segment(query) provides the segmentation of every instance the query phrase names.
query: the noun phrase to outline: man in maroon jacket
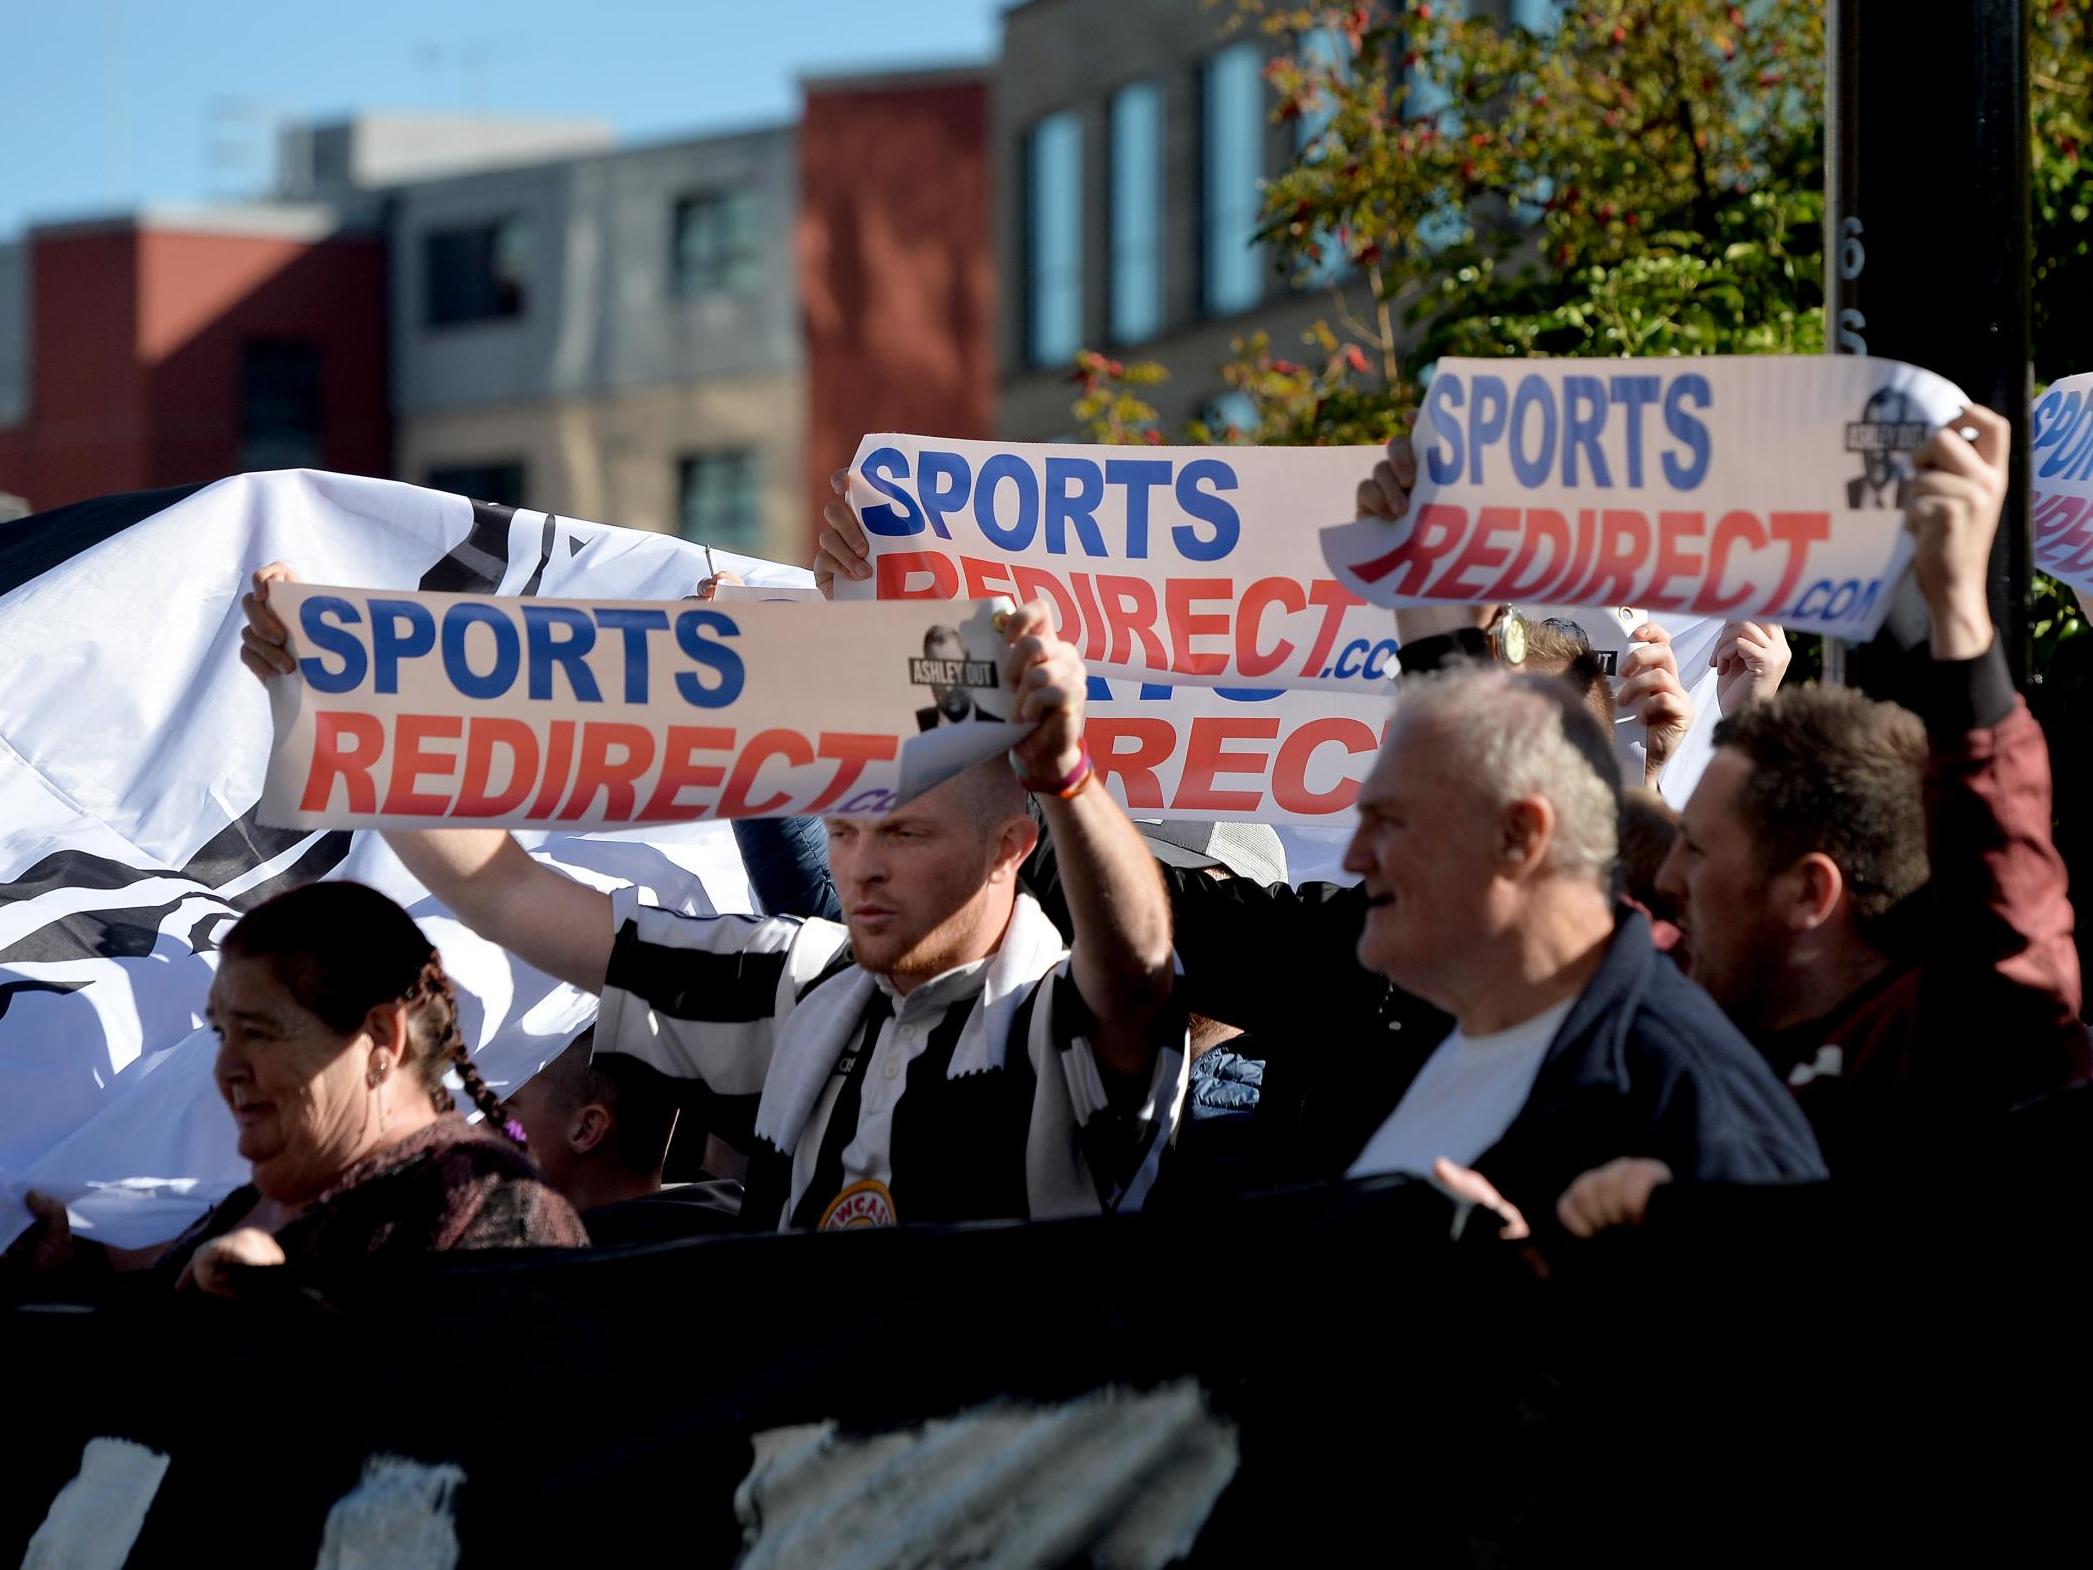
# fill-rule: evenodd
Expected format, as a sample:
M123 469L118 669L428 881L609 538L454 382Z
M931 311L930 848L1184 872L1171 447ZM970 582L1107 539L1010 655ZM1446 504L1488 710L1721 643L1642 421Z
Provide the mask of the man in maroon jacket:
M2006 487L2010 428L1997 414L1972 408L1922 452L1909 511L1916 579L1932 614L1932 660L1917 715L1834 688L1791 689L1725 719L1715 731L1716 754L1683 814L1683 830L1658 879L1679 906L1683 961L1794 1089L1835 1175L1940 1148L1932 1139L2087 1074L2088 1050L2065 869L2051 839L2051 778L2044 736L2012 685L1986 604L1987 563Z

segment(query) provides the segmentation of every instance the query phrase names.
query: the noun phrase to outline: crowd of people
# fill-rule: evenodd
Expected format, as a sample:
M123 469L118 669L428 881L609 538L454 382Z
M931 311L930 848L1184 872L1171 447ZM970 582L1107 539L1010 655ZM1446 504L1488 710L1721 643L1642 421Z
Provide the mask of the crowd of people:
M1187 1211L1281 1185L1407 1173L1507 1237L1567 1240L1642 1222L1667 1186L1879 1180L1968 1144L2088 1076L2090 1048L2043 735L2012 683L1987 607L1987 566L2007 487L2009 423L1975 408L1919 452L1906 516L1933 637L1917 713L1834 686L1783 686L1790 652L1778 626L1732 624L1717 645L1714 755L1679 813L1652 790L1695 716L1668 634L1646 621L1610 679L1577 626L1543 622L1508 638L1508 606L1398 613L1400 692L1343 864L1357 883L1290 883L1278 837L1256 825L1135 824L1101 785L1084 738L1086 669L1041 602L1007 616L1002 674L1029 734L1013 749L880 816L735 825L762 915L684 916L566 878L497 829L388 830L391 850L462 922L531 965L600 997L595 1024L503 1101L473 1071L440 957L394 902L354 883L309 884L255 907L226 937L210 1001L218 1080L253 1181L166 1247L124 1255L70 1238L63 1207L43 1198L10 1263L40 1275L138 1269L172 1286L236 1294L249 1266L461 1249L599 1246L720 1232ZM241 658L265 682L294 669L268 587L291 574L279 563L255 573ZM870 576L866 540L839 487L820 536L817 584ZM1416 472L1402 440L1358 489L1362 516L1402 519ZM1616 712L1640 722L1632 760L1615 746ZM480 1117L455 1110L449 1075Z

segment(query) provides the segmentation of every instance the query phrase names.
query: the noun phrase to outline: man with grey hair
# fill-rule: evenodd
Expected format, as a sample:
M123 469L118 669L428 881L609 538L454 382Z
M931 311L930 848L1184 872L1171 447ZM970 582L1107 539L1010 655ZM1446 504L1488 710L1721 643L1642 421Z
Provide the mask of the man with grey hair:
M1369 909L1356 949L1361 964L1452 1017L1441 1039L1391 1042L1392 1071L1351 1089L1357 1108L1349 1151L1326 1152L1351 1177L1403 1171L1433 1178L1459 1195L1546 1217L1578 1176L1626 1156L1661 1160L1679 1177L1741 1182L1821 1179L1825 1170L1806 1122L1762 1059L1708 997L1657 955L1645 916L1615 904L1609 889L1618 836L1618 778L1607 738L1570 689L1558 681L1462 667L1405 683L1385 745L1358 798L1361 820L1344 865L1362 877Z

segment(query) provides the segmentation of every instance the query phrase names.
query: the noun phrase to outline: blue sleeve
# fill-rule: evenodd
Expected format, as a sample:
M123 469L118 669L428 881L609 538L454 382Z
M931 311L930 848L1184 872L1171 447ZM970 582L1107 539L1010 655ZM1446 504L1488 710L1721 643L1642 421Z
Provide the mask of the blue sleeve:
M753 891L765 914L842 921L841 905L828 867L825 828L818 817L732 820L732 829Z

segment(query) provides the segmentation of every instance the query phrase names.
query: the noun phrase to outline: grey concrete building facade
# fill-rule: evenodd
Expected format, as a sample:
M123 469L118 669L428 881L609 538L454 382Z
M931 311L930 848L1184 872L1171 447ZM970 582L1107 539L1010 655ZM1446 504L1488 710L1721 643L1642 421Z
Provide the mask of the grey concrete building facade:
M804 377L791 254L796 202L796 133L788 126L596 154L397 186L390 195L393 399L398 472L408 479L616 524L685 533L715 545L794 560L803 552Z
M1317 321L1336 319L1338 290L1351 310L1371 318L1372 298L1360 275L1299 288L1248 242L1262 200L1255 183L1282 170L1295 154L1298 126L1274 122L1263 68L1279 45L1253 27L1227 29L1232 8L1191 0L1029 0L1008 11L995 82L993 145L997 257L1005 293L999 363L999 429L1008 438L1043 440L1075 436L1067 350L1079 346L1163 364L1172 375L1160 388L1143 390L1173 437L1195 415L1233 415L1219 369L1233 358L1232 341L1263 329L1280 357L1299 357L1304 333ZM1522 0L1473 0L1471 15L1520 16ZM1043 306L1040 279L1066 274ZM1149 303L1128 310L1129 281ZM1057 330L1039 340L1043 312Z
M1150 394L1170 432L1225 392L1218 369L1231 358L1231 340L1262 327L1281 353L1292 353L1301 333L1331 310L1326 291L1296 291L1260 256L1255 258L1256 296L1238 309L1214 309L1207 289L1212 259L1205 219L1221 195L1210 189L1206 131L1219 105L1213 104L1214 60L1233 48L1254 51L1259 72L1273 45L1253 30L1222 34L1226 11L1195 0L1030 0L1008 12L995 86L994 155L998 260L1005 287L999 422L1007 438L1045 440L1074 434L1068 364L1036 354L1032 334L1039 308L1036 287L1038 127L1060 115L1072 116L1080 146L1080 339L1082 346L1166 364L1172 378ZM1136 335L1114 330L1114 117L1121 90L1151 87L1160 133L1160 176L1154 249L1160 264L1160 310L1150 312L1154 330ZM1237 130L1255 147L1262 176L1279 170L1292 151L1292 132L1269 122L1269 98L1260 95L1253 125ZM1240 216L1246 193L1231 192Z

